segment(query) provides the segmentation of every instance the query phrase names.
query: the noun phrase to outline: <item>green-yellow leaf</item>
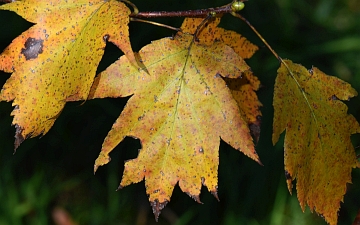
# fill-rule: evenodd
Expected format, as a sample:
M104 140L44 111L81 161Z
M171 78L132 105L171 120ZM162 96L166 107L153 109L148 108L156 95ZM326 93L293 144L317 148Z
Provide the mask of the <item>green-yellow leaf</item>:
M8 46L0 56L0 70L13 73L1 90L0 101L13 101L14 110L12 114L14 118L13 123L16 127L16 133L15 150L25 138L45 134L51 127L67 101L83 100L87 98L91 86L99 63L103 54L106 41L111 41L121 49L133 63L134 59L129 39L128 26L130 10L121 2L114 0L107 1L99 0L71 0L67 1L59 0L24 0L2 5L0 9L14 11L28 21L36 24L20 35Z
M241 57L231 48L222 42L215 42L209 46L199 43L192 43L194 37L188 34L183 24L183 33L179 33L174 39L166 38L153 42L140 50L139 57L146 69L140 70L131 66L127 58L122 57L105 71L98 76L90 93L91 98L118 97L133 95L129 100L126 106L104 141L101 153L95 163L95 170L110 161L109 153L127 136L135 137L140 139L142 146L137 158L127 161L120 187L145 180L146 189L156 217L159 215L160 211L170 199L174 186L178 183L182 191L193 197L196 201L200 202L199 196L202 184L216 196L219 158L218 150L220 142L220 138L253 159L259 162L249 130L246 119L242 117L236 102L222 77L237 78L250 69Z
M285 173L289 191L292 192L292 182L296 177L298 198L303 211L307 203L311 209L322 215L329 224L337 224L337 213L346 190L346 185L351 182L351 170L358 165L355 152L350 139L350 135L359 131L359 125L355 118L347 113L347 106L339 100L347 100L358 93L347 83L335 77L329 76L314 67L309 71L301 65L284 60L288 67L282 65L279 69L275 84L274 98L273 145L277 142L281 133L286 130L284 147L285 163Z

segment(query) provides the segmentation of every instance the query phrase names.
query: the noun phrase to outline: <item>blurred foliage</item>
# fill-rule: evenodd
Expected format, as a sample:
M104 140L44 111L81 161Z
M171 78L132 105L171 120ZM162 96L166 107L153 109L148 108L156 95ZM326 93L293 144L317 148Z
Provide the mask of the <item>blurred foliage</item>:
M263 88L258 92L260 99L264 105L261 136L256 148L265 167L260 166L239 152L235 151L225 143L221 143L219 174L219 202L203 187L201 197L203 205L198 204L184 194L176 187L171 201L163 211L159 219L159 223L155 223L145 192L144 181L115 192L121 178L124 160L135 158L141 145L138 141L128 138L115 149L111 155L113 161L93 175L93 164L101 148L102 142L128 99L105 99L71 103L67 105L54 126L47 135L40 139L31 139L24 142L13 156L13 137L15 130L11 125L11 103L0 103L0 224L53 224L51 215L55 207L64 207L78 224L180 224L248 224L253 225L326 224L320 217L309 212L309 207L303 214L295 196L290 196L287 190L284 176L282 142L273 147L271 143L272 121L272 97L274 80L279 63L264 46L256 35L242 22L229 15L225 15L220 26L239 32L261 48L248 63L262 82ZM249 0L242 13L258 30L276 51L284 58L288 58L309 68L314 65L328 74L337 76L351 83L360 92L360 2L356 0ZM219 6L229 3L225 0L180 0L155 0L147 1L133 0L141 11L180 10L206 8ZM339 213L339 224L351 224L360 206L360 174L357 168L353 173L353 184L348 186L348 191ZM18 35L32 25L13 13L0 11L0 46L2 50ZM143 23L133 22L130 26L132 45L136 50L156 39L173 35L173 31ZM122 53L109 43L99 69L101 71L118 58ZM360 99L356 98L348 103L350 112L360 119ZM182 18L161 18L154 21L180 27ZM354 145L359 147L360 141L359 134L353 136ZM10 74L1 73L0 79L1 86Z

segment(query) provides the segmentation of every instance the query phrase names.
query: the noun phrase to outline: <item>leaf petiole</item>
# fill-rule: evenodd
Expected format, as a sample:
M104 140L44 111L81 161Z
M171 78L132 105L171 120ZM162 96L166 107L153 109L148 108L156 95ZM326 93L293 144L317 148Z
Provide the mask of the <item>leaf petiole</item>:
M145 20L137 18L130 17L130 21L139 22L147 23L157 26L166 28L177 31L181 31L181 29L179 28L174 27L167 25L152 21Z
M255 33L261 40L272 53L280 62L285 64L285 63L281 58L272 48L262 36L251 24L248 20L241 15L235 12L231 12L231 15L240 19L244 21Z
M216 16L216 12L212 11L210 12L209 12L207 17L205 18L204 19L197 27L197 28L194 34L193 35L193 42L197 41L197 36L199 33L201 29L202 27L203 29L203 27L207 21L208 21L212 18Z
M118 1L123 2L129 5L133 8L133 10L132 14L136 15L137 13L138 15L139 11L136 5L133 3L127 0L120 0Z
M307 105L309 106L312 116L314 119L316 124L318 124L318 122L315 114L305 93L302 89L302 88L292 71L286 63L273 49L262 36L251 24L248 20L241 15L235 12L231 12L232 15L244 21L255 33L261 40L272 53L279 61L279 62L285 66L290 75L293 79L301 92L305 100Z

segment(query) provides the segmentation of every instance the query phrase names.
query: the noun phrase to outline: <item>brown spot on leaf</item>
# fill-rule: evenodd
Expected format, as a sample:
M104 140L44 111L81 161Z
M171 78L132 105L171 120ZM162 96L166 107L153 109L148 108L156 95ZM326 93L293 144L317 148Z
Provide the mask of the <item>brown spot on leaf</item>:
M198 151L200 152L198 153L204 153L204 150L201 146Z
M38 57L38 55L42 53L43 51L43 43L44 41L40 39L30 38L28 38L25 43L25 48L21 49L21 53L25 56L26 60L34 59Z
M288 180L292 180L292 178L290 174L286 169L285 172L285 178Z
M312 68L307 71L311 74L309 75L313 75L313 68Z
M258 142L260 135L261 128L260 130L261 122L261 116L259 115L257 116L256 117L256 121L254 123L250 123L249 126L250 132L255 141L255 143L259 143Z
M339 99L336 95L332 95L331 98L331 100L339 100Z
M108 42L107 41L110 37L110 35L108 34L104 35L103 38L104 42Z
M25 139L23 135L22 136L23 127L22 129L19 125L15 124L15 128L16 128L15 134L14 153L15 154L17 149L20 145Z

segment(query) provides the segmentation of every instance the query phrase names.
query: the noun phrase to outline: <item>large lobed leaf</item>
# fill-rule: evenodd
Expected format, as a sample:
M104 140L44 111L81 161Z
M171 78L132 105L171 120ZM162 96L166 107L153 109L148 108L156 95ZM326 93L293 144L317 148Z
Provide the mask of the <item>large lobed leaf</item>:
M153 208L154 213L157 218L161 210L170 199L174 186L178 183L182 191L193 197L196 201L200 202L199 196L202 184L217 197L217 184L219 156L218 152L220 138L256 161L259 162L248 127L248 122L222 77L241 79L242 75L250 69L241 57L221 39L209 41L220 29L216 28L219 19L208 23L198 37L198 41L194 42L193 36L189 34L194 32L203 19L186 19L182 26L182 31L173 38L166 38L155 41L141 49L138 56L140 62L144 63L144 68L140 70L132 66L127 58L122 57L97 77L91 91L90 98L120 97L132 95L120 116L114 124L103 144L101 152L95 163L95 170L110 161L109 153L127 136L139 138L142 145L137 158L126 162L123 177L119 188L145 180L146 190ZM247 103L257 108L260 104L256 98L257 102L242 100L243 104ZM241 36L233 37L235 41ZM243 78L251 80L251 76ZM255 85L252 93L255 89L256 82L251 82Z
M307 203L310 208L323 216L328 223L337 224L337 213L346 190L346 185L351 182L351 171L358 163L350 138L351 134L359 132L359 125L355 118L347 113L347 106L339 100L347 100L358 93L347 83L335 77L329 76L314 67L309 71L301 65L285 60L287 66L281 65L275 84L274 98L273 145L277 142L281 133L286 130L284 147L285 173L289 191L292 192L292 182L296 177L298 198L303 211Z
M131 60L135 62L129 39L128 26L130 10L121 2L114 0L107 1L99 0L67 0L26 0L17 1L1 6L0 9L14 11L25 19L36 24L15 39L4 51L0 56L0 69L12 74L3 87L0 94L0 101L13 101L14 109L12 113L14 117L13 123L16 128L15 150L25 138L45 134L51 127L63 108L66 102L86 99L94 79L97 67L103 54L106 41L110 41L117 45Z

